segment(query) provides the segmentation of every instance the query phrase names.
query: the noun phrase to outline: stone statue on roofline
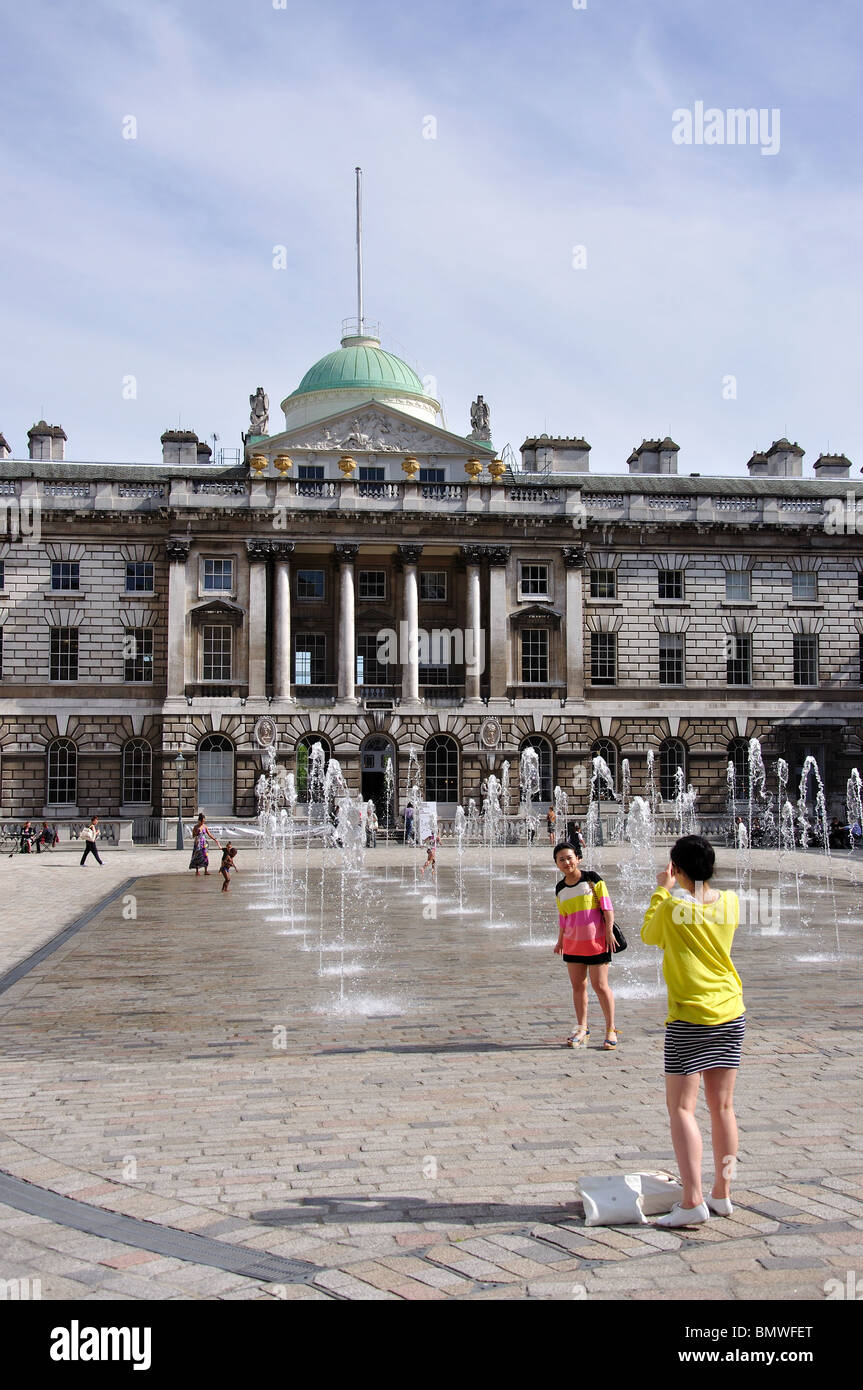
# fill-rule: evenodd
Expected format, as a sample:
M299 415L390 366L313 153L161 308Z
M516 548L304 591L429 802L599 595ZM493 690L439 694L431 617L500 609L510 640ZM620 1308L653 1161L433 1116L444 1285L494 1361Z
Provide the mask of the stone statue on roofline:
M268 430L269 400L262 387L258 386L255 393L249 397L251 410L250 419L250 436L267 436Z
M481 394L471 403L470 416L472 429L470 437L477 440L491 441L490 422L490 412L488 407Z

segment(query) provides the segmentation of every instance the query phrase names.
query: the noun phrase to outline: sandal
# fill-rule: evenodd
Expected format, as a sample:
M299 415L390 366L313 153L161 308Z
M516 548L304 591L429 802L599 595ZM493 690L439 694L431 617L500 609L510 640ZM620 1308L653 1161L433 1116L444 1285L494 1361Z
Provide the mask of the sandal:
M589 1027L585 1029L577 1028L567 1037L566 1046L571 1047L575 1047L586 1046L590 1033Z
M603 1044L603 1050L614 1050L617 1046L617 1041L621 1036L619 1029L614 1029L616 1036L616 1040L612 1041L607 1035Z

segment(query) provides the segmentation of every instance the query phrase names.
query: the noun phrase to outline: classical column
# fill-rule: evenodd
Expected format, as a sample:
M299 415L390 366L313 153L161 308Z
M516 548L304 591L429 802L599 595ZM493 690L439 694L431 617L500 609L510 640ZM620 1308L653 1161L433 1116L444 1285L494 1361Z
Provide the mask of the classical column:
M355 685L356 681L355 598L354 562L359 546L354 543L340 543L333 546L340 565L339 649L338 654L338 683L337 698L343 702L356 703Z
M291 593L290 558L295 548L293 542L273 541L271 547L274 563L273 614L274 632L272 686L274 700L289 700L291 696Z
M422 545L403 544L397 547L398 560L403 572L403 619L400 629L400 652L402 668L402 702L415 702L419 701L419 611L417 565L422 551Z
M566 571L566 597L565 620L566 648L566 676L567 700L584 700L583 597L582 571L584 564L584 550L575 546L564 546L561 551Z
M488 649L489 669L489 695L491 700L506 699L507 687L511 682L510 666L511 662L510 643L507 622L506 568L511 552L511 546L490 546L487 553L490 568L489 577L489 616Z
M166 690L167 698L183 697L185 693L185 645L186 593L186 564L190 550L190 542L183 539L168 539L165 544L166 555L169 562L167 662L167 675Z
M249 562L249 606L247 628L248 660L248 698L264 699L266 692L267 623L267 563L269 559L271 541L256 538L245 541Z
M465 638L465 700L467 704L480 704L480 678L485 652L481 619L480 565L487 552L483 546L461 546L460 555L466 569L467 581Z

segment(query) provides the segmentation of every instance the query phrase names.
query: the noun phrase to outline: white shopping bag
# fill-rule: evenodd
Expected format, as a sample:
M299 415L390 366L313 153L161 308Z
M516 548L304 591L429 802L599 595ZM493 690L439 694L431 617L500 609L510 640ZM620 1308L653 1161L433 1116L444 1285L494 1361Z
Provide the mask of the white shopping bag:
M646 1218L668 1212L683 1196L683 1186L668 1174L660 1171L633 1174L583 1178L578 1181L585 1209L585 1225L590 1226L605 1225L646 1224Z

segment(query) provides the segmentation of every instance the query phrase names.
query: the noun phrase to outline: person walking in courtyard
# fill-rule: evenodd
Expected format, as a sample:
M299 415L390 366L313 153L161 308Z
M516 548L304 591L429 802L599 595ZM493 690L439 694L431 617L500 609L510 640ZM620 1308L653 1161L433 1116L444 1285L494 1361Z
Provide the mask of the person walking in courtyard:
M566 1045L572 1047L586 1046L590 1033L588 1025L588 977L604 1014L606 1033L603 1050L613 1050L617 1046L619 1034L615 1027L615 1003L613 993L608 983L608 968L616 947L613 934L614 909L607 887L600 877L582 870L580 848L568 842L561 842L553 848L554 861L562 876L555 889L559 918L559 932L553 953L562 955L570 977L577 1026L567 1037Z
M209 875L209 860L207 846L207 838L213 840L217 847L221 849L221 844L215 835L207 827L204 813L199 813L197 824L193 831L193 848L189 865L189 869L195 868L196 877L200 876L200 869L203 868L205 877Z
M551 804L548 809L546 817L547 831L550 845L554 846L556 835L556 814L553 806Z
M230 889L230 883L229 879L231 871L238 872L235 860L237 852L237 848L232 845L230 841L227 841L222 852L222 857L219 869L219 873L223 880L221 891L227 893Z
M739 919L739 902L735 892L710 888L715 866L715 852L704 836L692 835L679 839L671 849L669 865L657 876L657 886L643 920L642 941L663 949L663 971L668 994L665 1046L666 1101L670 1119L672 1141L684 1190L682 1201L656 1224L674 1227L701 1223L713 1215L731 1215L730 1185L738 1148L737 1126L733 1106L733 1093L741 1057L745 1020L741 981L730 957L732 941ZM715 1180L710 1194L704 1197L701 1178L702 1138L694 1112L703 1072L706 1103L710 1111ZM684 890L684 897L671 897L675 882Z
M96 846L96 842L98 835L98 816L93 816L88 826L83 833L83 838L85 842L84 852L80 861L80 866L84 866L91 852L101 866L103 862L98 853Z

